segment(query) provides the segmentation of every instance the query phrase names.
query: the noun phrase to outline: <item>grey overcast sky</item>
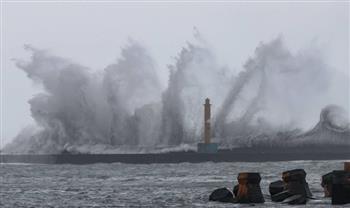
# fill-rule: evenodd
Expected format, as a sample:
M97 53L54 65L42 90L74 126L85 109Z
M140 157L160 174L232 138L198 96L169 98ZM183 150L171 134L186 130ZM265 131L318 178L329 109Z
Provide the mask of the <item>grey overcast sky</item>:
M326 52L329 64L338 70L348 74L349 66L349 2L345 1L331 2L274 2L270 1L262 2L193 2L189 3L179 2L158 3L154 2L143 3L99 2L55 2L14 2L8 1L3 3L1 15L2 33L2 101L3 107L2 122L2 143L7 143L24 127L34 122L31 118L28 100L41 89L30 81L21 70L17 69L11 59L16 58L28 59L29 55L23 48L23 44L29 44L37 48L50 50L53 54L71 59L73 61L100 71L107 65L115 61L119 57L120 49L127 41L129 37L142 43L150 52L158 65L160 76L165 86L167 79L167 70L166 65L174 62L173 58L187 42L193 40L193 30L195 26L214 51L220 63L236 70L240 70L246 59L254 53L254 49L261 41L265 42L282 35L288 47L293 51L306 47L315 42Z

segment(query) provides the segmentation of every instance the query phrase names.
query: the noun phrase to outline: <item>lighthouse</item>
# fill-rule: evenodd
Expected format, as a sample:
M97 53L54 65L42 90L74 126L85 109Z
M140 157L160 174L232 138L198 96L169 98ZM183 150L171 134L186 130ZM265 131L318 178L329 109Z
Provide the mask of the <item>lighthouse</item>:
M200 153L216 153L218 149L218 147L217 143L211 143L211 106L209 98L207 98L205 99L204 108L204 131L203 135L204 139L204 143L198 143L197 151Z
M204 142L205 144L209 144L210 143L211 131L211 125L210 121L211 115L210 106L211 106L209 98L207 98L205 99L204 110Z

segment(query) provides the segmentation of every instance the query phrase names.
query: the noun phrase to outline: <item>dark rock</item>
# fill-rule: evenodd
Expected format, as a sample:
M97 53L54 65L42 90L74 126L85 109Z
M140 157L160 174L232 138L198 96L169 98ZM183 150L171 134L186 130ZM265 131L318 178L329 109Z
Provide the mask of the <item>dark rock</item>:
M264 203L264 198L261 191L260 184L261 178L259 173L247 172L245 173L239 173L239 174L237 178L239 183L238 187L238 191L235 200L236 203Z
M332 195L332 179L333 175L331 171L330 173L328 173L322 176L322 180L321 185L324 189L324 196L327 197L331 197Z
M289 191L291 194L295 195L299 194L304 196L307 197L313 197L309 194L312 192L310 192L308 184L305 182L301 182L291 181L285 185L285 189Z
M281 202L287 198L292 196L292 194L288 191L282 191L282 192L272 195L271 196L271 200L275 202Z
M270 195L274 195L283 191L284 190L284 186L283 181L279 180L277 181L271 182L269 186L269 191Z
M287 203L291 205L295 205L306 204L307 200L305 196L301 195L293 195L285 199L282 203Z
M345 204L350 203L350 172L342 171L333 171L332 174L332 204L336 205L337 204Z
M226 202L233 202L234 198L233 197L233 193L227 188L220 188L215 190L210 194L209 199L209 201L213 201Z
M309 187L307 181L305 186L306 192L306 197L310 199L314 199L312 193Z
M239 185L235 185L233 189L233 192L235 196L237 196Z

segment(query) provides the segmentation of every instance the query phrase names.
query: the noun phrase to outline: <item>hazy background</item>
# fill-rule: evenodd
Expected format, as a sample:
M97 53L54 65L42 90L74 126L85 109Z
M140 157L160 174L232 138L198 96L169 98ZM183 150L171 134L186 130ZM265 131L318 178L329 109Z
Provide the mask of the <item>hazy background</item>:
M194 27L198 29L201 34L213 49L219 62L233 70L238 71L242 69L242 65L253 52L257 45L262 41L266 42L282 34L288 48L294 51L315 43L325 51L328 63L337 70L341 71L349 77L349 2L342 2L314 2L280 3L272 2L258 3L254 2L242 3L237 2L223 3L116 3L34 3L4 2L1 14L2 34L2 113L2 144L8 143L22 128L34 122L30 116L29 104L26 102L41 89L25 76L25 73L17 68L11 59L16 58L27 59L29 54L23 49L23 44L29 44L41 49L48 49L53 53L73 60L78 63L100 71L120 55L120 47L124 46L129 37L142 43L150 51L152 56L157 62L162 85L166 86L168 78L168 70L166 66L175 62L174 58L188 41L193 39Z

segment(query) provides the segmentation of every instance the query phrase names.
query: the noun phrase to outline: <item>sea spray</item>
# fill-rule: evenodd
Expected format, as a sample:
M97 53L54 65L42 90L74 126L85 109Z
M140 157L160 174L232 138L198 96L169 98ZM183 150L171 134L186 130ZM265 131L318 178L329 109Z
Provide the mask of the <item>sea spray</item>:
M110 111L112 115L112 119L109 136L111 141L111 145L120 145L124 144L131 145L136 145L140 143L140 137L146 137L146 141L149 133L140 132L142 129L147 130L142 127L145 123L155 122L160 119L158 117L154 118L159 110L159 108L156 109L152 108L152 103L156 102L160 102L160 98L161 90L159 81L156 73L155 64L144 48L136 42L131 42L127 47L122 50L121 54L122 56L116 64L109 65L105 70L103 84L106 93L107 101L110 107ZM143 119L141 115L146 115L147 119ZM150 129L154 131L155 129L150 127ZM156 138L156 135L151 135L155 138Z
M14 145L10 144L6 149L12 152L19 148L23 152L48 153L58 153L67 148L91 145L89 146L103 145L109 148L120 145L138 145L155 138L154 131L160 131L149 120L159 121L160 106L155 102L160 102L160 86L154 67L153 61L142 46L135 42L130 42L122 51L122 56L116 64L109 65L103 72L93 72L86 67L76 64L69 60L52 55L45 51L36 49L30 46L25 47L33 53L30 62L17 61L16 63L19 68L26 72L29 78L43 86L44 92L36 95L29 101L32 116L40 128L25 135L21 133L15 138ZM151 123L151 128L143 127ZM23 140L29 140L32 142L19 142ZM140 142L141 135L144 140ZM17 146L25 145L26 147Z
M230 70L218 63L212 50L204 43L190 43L181 50L174 63L169 66L170 73L168 85L165 90L161 89L157 73L156 63L143 46L134 41L129 42L121 51L121 56L116 63L110 64L103 70L96 72L74 62L28 46L26 47L32 54L30 62L16 61L16 65L26 73L31 80L42 85L43 92L34 96L29 102L32 115L36 123L35 127L29 127L20 132L13 142L5 147L4 152L13 153L59 153L65 149L72 152L108 153L123 152L157 152L186 149L192 149L201 138L203 118L203 101L208 96L212 101L214 131L213 136L225 148L240 146L291 146L307 144L349 144L349 128L347 114L336 109L344 108L348 112L348 77L340 75L330 67L319 49L308 49L293 53L286 48L281 37L266 43L261 43L238 75L232 77ZM323 108L333 103L340 107L327 107L322 111L320 123L312 128L319 118L319 114ZM341 126L341 130L333 126Z
M223 142L240 146L251 146L256 144L275 145L284 141L280 138L281 132L290 132L294 137L296 132L304 131L310 128L316 123L321 109L329 104L330 100L345 108L348 108L346 99L337 98L338 95L346 96L349 89L338 86L344 86L344 79L341 83L335 83L340 80L336 72L331 69L324 61L320 51L315 49L309 49L293 54L285 47L281 38L278 38L268 43L257 46L254 57L250 58L244 66L244 70L238 75L233 84L233 86L228 94L224 103L216 117L215 129L216 137L221 137ZM338 85L337 90L333 92L334 86Z
M213 114L215 114L218 108L222 103L224 99L224 95L228 92L229 86L230 76L227 69L218 64L213 53L208 48L198 45L188 44L188 46L182 49L174 65L169 66L170 72L168 87L163 94L162 100L163 104L162 119L162 131L161 140L167 144L174 145L178 145L182 143L188 143L193 144L198 143L201 137L203 118L203 108L204 100L208 97L215 101L213 109Z

